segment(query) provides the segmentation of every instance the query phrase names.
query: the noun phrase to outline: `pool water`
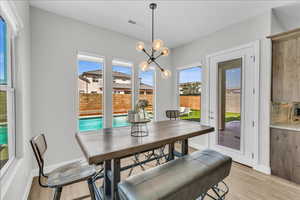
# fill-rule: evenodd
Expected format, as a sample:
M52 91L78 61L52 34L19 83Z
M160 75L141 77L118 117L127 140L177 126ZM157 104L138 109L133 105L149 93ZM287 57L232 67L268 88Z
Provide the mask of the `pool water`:
M8 140L7 135L7 125L0 125L0 144L7 144Z
M93 117L89 118L85 118L79 119L79 130L82 131L87 131L98 130L103 128L103 118L101 117ZM125 115L121 115L123 116L114 116L113 119L113 127L116 127L129 126L129 124L127 121L127 116Z

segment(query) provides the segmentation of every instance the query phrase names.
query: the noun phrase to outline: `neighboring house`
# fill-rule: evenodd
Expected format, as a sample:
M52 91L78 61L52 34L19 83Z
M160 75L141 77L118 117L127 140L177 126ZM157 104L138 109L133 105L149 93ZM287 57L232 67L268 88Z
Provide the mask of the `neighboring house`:
M103 92L103 77L102 75L103 71L101 70L92 70L94 71L89 71L85 72L80 75L78 80L79 82L79 92L82 93L95 93L102 94ZM130 94L132 90L132 87L131 76L125 73L119 72L112 72L113 78L113 93L116 94ZM142 83L140 85L140 93L143 94L153 94L153 86Z
M240 88L229 88L231 89L226 89L226 93L235 94L240 94Z
M192 95L196 96L201 95L201 84L203 83L199 82L189 82L185 83L180 83L179 88L180 95Z

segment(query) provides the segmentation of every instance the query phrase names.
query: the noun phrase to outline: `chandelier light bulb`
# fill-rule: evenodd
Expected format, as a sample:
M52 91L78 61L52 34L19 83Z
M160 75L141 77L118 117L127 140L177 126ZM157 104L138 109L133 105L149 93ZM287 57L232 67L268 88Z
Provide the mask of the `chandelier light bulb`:
M147 71L149 67L149 65L147 61L144 61L140 63L140 67L141 71Z
M136 45L136 50L138 51L142 51L143 50L145 46L143 42L138 42Z
M162 56L168 56L169 54L169 49L166 47L164 47L161 52L162 54Z
M155 40L154 40L152 45L154 50L158 51L162 48L164 44L162 40L158 39L157 39Z
M168 79L171 75L171 71L167 69L168 70L163 70L161 73L162 78L164 79Z

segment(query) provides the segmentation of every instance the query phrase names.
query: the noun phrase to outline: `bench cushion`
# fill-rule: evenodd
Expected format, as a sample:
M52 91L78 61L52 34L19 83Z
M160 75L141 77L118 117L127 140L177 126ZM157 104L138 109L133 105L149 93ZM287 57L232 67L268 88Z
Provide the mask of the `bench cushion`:
M218 183L230 174L232 159L229 157L212 150L205 150L203 151L195 152L191 154L169 162L154 168L148 170L140 174L131 177L119 183L118 187L121 200L158 200L195 199L210 189L214 185Z

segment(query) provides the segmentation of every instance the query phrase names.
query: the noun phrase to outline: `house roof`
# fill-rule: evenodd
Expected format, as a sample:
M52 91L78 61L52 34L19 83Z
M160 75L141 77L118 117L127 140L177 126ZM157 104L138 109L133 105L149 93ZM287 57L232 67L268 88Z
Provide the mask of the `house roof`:
M101 70L92 70L83 73L79 76L79 80L80 79L88 83L90 83L90 81L85 77L93 77L102 78L102 75L103 71ZM112 72L114 79L118 78L127 80L131 79L131 76L128 74L120 72ZM133 86L131 84L119 83L113 83L113 88L124 89L129 89ZM140 89L148 90L152 90L153 88L153 86L143 83L140 84ZM99 87L103 87L103 84L100 80L99 85Z
M81 76L96 77L102 78L103 70L93 70L89 71L82 73L82 75ZM114 78L128 79L131 79L131 75L125 73L113 71L112 74Z

